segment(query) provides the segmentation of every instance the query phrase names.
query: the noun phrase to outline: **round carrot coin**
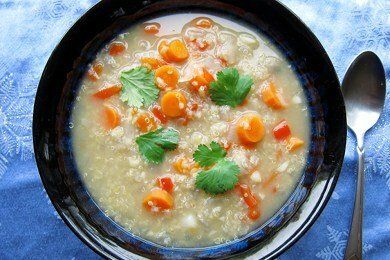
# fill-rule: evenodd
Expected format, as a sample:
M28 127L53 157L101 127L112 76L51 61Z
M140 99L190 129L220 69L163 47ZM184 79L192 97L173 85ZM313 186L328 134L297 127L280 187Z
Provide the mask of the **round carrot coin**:
M237 127L237 133L238 137L242 143L247 144L254 144L260 141L264 138L265 132L265 128L263 123L262 120L259 115L253 114L247 114L242 117L238 120Z
M174 40L169 44L169 48L167 54L170 59L171 60L177 62L181 62L185 60L189 57L189 54L187 48L183 42L179 40Z
M180 92L176 91L170 91L166 93L165 93L161 100L161 105L162 111L166 116L171 117L178 117L184 115L187 104L187 100L185 96Z
M155 70L155 81L158 87L163 90L170 90L175 89L179 79L179 74L178 70L174 67L170 65L165 65Z

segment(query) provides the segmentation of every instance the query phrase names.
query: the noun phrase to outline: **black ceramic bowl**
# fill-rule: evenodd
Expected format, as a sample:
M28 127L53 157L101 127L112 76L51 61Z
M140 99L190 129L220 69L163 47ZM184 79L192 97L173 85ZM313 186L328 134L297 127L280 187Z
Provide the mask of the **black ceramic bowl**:
M66 34L49 59L41 79L35 100L33 130L35 155L42 181L52 202L62 218L80 239L102 256L113 258L131 258L135 254L151 258L170 258L174 259L197 258L223 258L253 254L258 258L271 258L278 255L290 246L309 229L326 204L336 183L343 159L346 139L346 127L345 110L337 75L324 49L310 30L290 11L274 0L255 1L251 0L169 0L165 1L151 0L103 0L86 13ZM307 164L302 177L293 194L281 209L265 224L248 234L230 243L204 248L169 248L147 241L124 230L104 214L92 200L79 177L75 164L70 139L69 120L72 106L78 87L78 83L87 65L102 46L114 37L116 33L132 24L152 17L181 12L196 12L214 13L238 21L263 33L282 51L293 66L304 87L311 114L311 141Z

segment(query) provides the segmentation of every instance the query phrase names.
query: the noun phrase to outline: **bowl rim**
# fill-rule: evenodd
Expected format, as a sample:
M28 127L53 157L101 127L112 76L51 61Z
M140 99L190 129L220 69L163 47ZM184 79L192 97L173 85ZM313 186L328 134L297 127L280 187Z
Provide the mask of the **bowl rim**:
M272 254L266 256L266 258L271 258L276 257L289 248L307 232L319 216L327 204L336 185L341 169L343 159L335 166L333 174L326 182L320 199L318 199L314 211L306 218L306 222L296 229L295 233L287 243L285 243L272 252ZM56 210L67 225L80 240L90 247L93 251L106 258L113 258L117 256L106 250L97 243L96 239L93 239L83 232L73 220L73 219L66 215L60 205L58 204L57 199L49 194L49 198ZM38 90L44 80L44 76L47 72L50 63L53 58L54 54L63 43L64 39L68 38L68 35L88 14L93 12L97 9L102 8L103 5L107 4L108 0L102 0L95 4L84 13L67 31L53 50L48 60L44 69L38 86ZM292 17L294 17L309 34L323 53L323 57L328 64L332 74L336 75L337 85L340 86L340 83L333 65L327 53L316 36L296 14L283 4L277 0L272 4L276 5L290 13ZM36 138L38 131L36 128L37 115L36 110L40 103L36 100L34 104L33 125L33 134L34 152L37 165L42 182L46 191L48 190L48 185L46 182L42 167L39 162L38 154L38 150L41 149ZM345 128L345 134L341 146L343 147L342 154L344 156L346 145L346 125ZM224 0L216 0L220 1L224 2Z

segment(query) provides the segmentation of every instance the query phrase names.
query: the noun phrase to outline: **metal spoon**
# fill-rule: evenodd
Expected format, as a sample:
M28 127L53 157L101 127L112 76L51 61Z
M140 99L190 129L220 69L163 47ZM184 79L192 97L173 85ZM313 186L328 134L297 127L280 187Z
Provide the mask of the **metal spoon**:
M386 91L385 78L385 74L383 66L377 55L372 52L368 51L360 54L350 66L346 74L342 83L342 92L345 100L347 115L347 120L349 128L353 131L357 139L358 167L358 176L355 199L353 217L347 246L345 254L345 259L362 259L362 230L364 178L364 137L366 132L376 123L380 116L384 104Z

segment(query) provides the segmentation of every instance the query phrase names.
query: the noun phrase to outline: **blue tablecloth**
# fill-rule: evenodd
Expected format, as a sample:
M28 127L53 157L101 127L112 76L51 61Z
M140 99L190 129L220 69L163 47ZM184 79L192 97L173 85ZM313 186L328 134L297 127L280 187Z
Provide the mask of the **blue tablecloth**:
M53 259L88 259L99 258L69 230L59 217L50 202L40 180L33 155L31 129L34 98L39 79L47 59L65 31L97 0L0 0L0 195L0 259L42 258ZM390 79L390 1L358 0L319 0L315 1L283 0L316 34L329 54L341 80L352 59L363 50L372 50L380 56L385 66L387 78ZM364 254L367 259L390 259L390 116L389 91L387 91L386 108L377 125L371 130L366 139L366 184L364 222ZM279 258L284 259L341 259L345 248L352 211L357 168L354 136L349 132L344 166L336 188L326 208L315 224L303 238Z

